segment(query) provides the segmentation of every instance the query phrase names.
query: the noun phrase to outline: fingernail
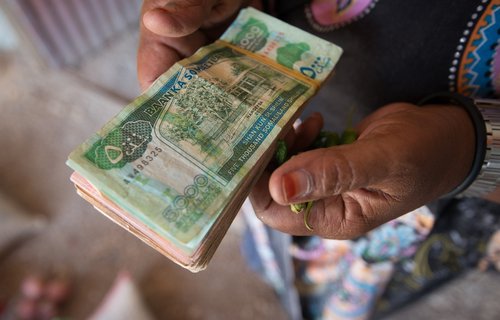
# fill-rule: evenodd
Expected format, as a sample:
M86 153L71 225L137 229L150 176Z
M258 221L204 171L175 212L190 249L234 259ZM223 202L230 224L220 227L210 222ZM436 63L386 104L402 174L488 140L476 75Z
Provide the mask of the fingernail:
M282 178L282 188L285 201L291 201L298 200L303 197L311 193L313 184L312 176L305 170L298 170L285 174Z
M297 118L293 124L293 128L296 129L301 125L303 121L299 118Z

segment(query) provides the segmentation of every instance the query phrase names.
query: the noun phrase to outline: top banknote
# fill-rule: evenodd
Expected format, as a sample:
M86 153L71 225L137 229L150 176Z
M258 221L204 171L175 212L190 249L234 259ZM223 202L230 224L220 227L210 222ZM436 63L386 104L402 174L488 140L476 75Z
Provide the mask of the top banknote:
M101 193L97 201L113 204L106 206L126 221L134 221L134 227L156 244L168 243L167 255L173 257L199 255L201 246L213 247L218 244L206 243L221 238L213 236L214 228L229 225L223 221L225 216L232 217L248 193L257 173L265 166L276 140L298 115L300 109L332 71L341 54L340 48L256 10L244 9L222 37L214 43L200 49L192 56L178 62L156 80L150 88L104 126L101 130L71 153L67 164ZM162 239L152 239L151 233Z
M342 52L341 48L333 44L270 16L264 14L254 9L249 8L241 11L241 13L226 32L222 35L221 39L242 48L268 58L287 68L297 71L304 75L321 83L328 77L339 59Z

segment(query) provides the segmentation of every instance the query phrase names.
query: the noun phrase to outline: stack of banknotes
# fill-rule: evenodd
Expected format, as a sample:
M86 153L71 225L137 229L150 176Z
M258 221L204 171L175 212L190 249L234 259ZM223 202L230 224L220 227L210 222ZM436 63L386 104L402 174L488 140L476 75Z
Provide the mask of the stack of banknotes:
M284 136L300 113L301 109L330 75L342 52L341 48L249 7L242 10L237 18L219 40L198 50L194 55L178 62L156 80L150 88L125 108L100 130L70 154L67 164L74 170L71 178L79 194L105 215L178 264L194 272L204 270L252 187L272 157L276 141Z

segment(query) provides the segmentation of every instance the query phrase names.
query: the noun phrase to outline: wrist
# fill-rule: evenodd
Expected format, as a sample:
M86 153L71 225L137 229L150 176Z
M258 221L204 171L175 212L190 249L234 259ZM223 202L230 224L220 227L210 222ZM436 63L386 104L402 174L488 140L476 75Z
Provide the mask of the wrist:
M444 197L454 196L453 194L456 189L464 190L465 186L461 186L470 174L474 165L474 159L476 144L474 126L467 112L463 109L451 104L445 104L439 105L433 104L429 104L421 107L422 111L428 112L429 121L432 122L435 129L434 134L438 148L434 148L433 152L429 157L431 163L438 168L435 172L434 181L434 186L438 197Z
M464 179L460 174L461 182L450 192L443 197L454 197L461 194L470 187L479 174L486 154L486 127L481 113L472 99L460 95L455 93L443 92L426 97L420 104L423 105L432 104L452 106L458 109L462 109L461 113L456 110L455 114L462 113L462 126L473 127L474 137L473 141L474 148L470 148L470 135L466 134L471 131L466 129L456 133L460 143L452 146L460 155L460 150L469 154L470 164ZM449 158L450 167L460 161L463 165L467 165L466 156L462 152L462 158ZM468 121L464 116L464 110L468 116Z

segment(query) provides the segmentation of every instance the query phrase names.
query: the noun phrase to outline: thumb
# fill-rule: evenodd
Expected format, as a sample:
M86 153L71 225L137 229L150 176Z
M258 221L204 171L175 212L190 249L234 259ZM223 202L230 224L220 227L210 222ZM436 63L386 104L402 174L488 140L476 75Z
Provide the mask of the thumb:
M359 140L351 144L314 150L302 153L293 157L273 172L269 182L270 194L276 202L283 205L312 200L322 199L356 189L369 187L378 184L389 175L391 166L388 152L381 143L374 143L367 140Z
M153 8L145 12L143 16L143 25L152 32L161 36L170 37L181 37L191 34L201 27L202 24L209 15L212 8L211 4L206 6L205 1L175 1L158 8L159 7Z

